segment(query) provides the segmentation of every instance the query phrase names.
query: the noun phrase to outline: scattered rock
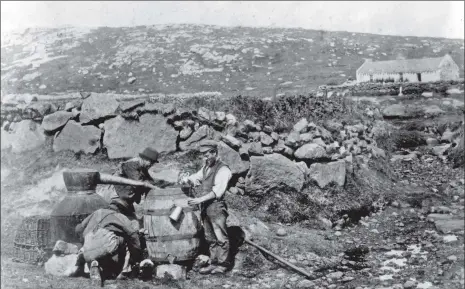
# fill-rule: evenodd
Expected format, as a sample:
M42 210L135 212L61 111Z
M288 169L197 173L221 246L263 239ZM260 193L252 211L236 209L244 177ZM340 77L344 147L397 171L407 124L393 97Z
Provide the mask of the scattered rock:
M260 142L253 142L248 145L248 154L251 156L263 156L264 154L262 146Z
M232 148L236 150L237 150L241 147L242 143L236 138L230 135L225 135L227 136L222 136L222 141L228 145Z
M277 236L281 236L282 237L287 235L287 233L285 229L283 228L279 228L276 233Z
M307 280L306 279L301 281L297 284L297 288L302 289L310 289L314 288L315 284L313 281Z
M179 134L180 140L185 140L189 138L193 133L193 129L191 127L187 126L188 127L183 127L183 128L180 132Z
M382 115L386 118L402 118L407 117L406 109L404 105L400 104L394 104L387 107L382 111Z
M329 184L334 183L341 187L344 186L346 177L346 165L344 160L332 162L325 164L315 163L310 166L309 171L309 175L310 179L315 181L320 188L325 188Z
M127 80L128 84L133 84L136 80L136 78L135 77L131 77Z
M59 111L52 114L45 116L42 122L42 128L47 132L54 132L64 127L68 121L70 119L74 117L73 113L71 112L63 111Z
M213 129L207 125L203 125L191 135L188 139L184 141L179 144L180 149L184 151L187 150L191 149L195 149L199 143L201 141L205 139L216 139L217 135Z
M344 274L344 273L338 271L336 272L330 273L325 276L328 278L334 279L338 280L342 278Z
M265 146L269 146L273 144L274 143L274 139L270 136L267 134L263 132L260 132L260 139L261 143Z
M307 129L308 123L307 119L303 118L293 126L293 131L300 134L301 133L305 133Z
M101 130L95 127L90 125L84 126L72 120L69 120L63 129L53 141L53 150L56 152L68 150L78 153L78 152L82 152L92 154L96 152L100 146Z

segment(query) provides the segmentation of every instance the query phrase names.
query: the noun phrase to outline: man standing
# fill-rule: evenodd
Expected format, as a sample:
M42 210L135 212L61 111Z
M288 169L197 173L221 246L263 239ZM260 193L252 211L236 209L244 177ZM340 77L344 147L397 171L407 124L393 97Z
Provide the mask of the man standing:
M231 170L222 162L218 156L218 144L214 141L207 140L202 142L199 149L204 156L205 164L198 172L188 177L181 180L182 183L189 183L190 185L199 187L201 196L196 198L189 199L188 204L192 206L197 205L201 205L201 216L205 234L205 239L209 245L210 255L210 265L200 270L200 274L221 274L225 272L229 264L229 239L227 231L226 220L228 216L227 206L224 200L224 194L227 188L232 175Z

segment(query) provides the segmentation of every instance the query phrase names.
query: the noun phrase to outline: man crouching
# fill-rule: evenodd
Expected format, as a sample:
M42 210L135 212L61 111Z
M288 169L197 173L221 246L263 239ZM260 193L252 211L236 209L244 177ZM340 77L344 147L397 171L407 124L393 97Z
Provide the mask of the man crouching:
M138 267L149 267L153 268L153 263L149 260L144 260L139 264L142 258L142 252L139 231L134 228L129 218L120 212L117 205L112 203L108 209L100 209L94 212L76 226L75 231L84 239L83 246L80 251L80 258L88 264L91 281L93 285L102 286L104 280L116 278L123 269L125 262L126 250L129 250L131 259L129 261L132 266Z

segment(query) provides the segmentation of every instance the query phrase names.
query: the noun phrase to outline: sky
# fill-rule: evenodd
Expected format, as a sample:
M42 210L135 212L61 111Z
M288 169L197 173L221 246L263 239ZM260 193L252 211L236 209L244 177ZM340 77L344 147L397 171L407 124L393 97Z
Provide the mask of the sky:
M231 26L298 28L337 31L343 31L406 36L439 37L464 39L464 1L335 1L329 2L317 1L174 1L68 1L1 1L1 32L13 29L22 29L30 27L59 27L63 26L96 27L104 26L119 27L146 25L186 23Z

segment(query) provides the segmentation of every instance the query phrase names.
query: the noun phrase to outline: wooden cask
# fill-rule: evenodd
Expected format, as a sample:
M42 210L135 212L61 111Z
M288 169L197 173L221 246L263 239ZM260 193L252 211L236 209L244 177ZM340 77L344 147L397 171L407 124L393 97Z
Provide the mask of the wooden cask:
M200 245L200 235L201 231L200 212L197 207L190 207L187 203L188 198L180 188L164 188L166 189L153 190L149 192L144 202L144 228L147 233L145 237L148 253L151 259L155 262L162 263L169 262L169 257L175 257L175 262L194 260L198 253ZM174 206L178 206L184 209L177 223L169 218Z

